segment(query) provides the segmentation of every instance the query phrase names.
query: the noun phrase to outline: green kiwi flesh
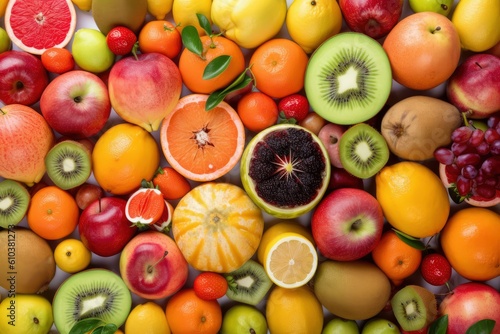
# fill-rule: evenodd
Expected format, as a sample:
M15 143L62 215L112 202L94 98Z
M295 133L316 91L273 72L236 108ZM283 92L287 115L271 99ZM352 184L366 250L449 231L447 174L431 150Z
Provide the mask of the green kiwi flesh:
M57 290L54 297L53 302L54 323L60 334L68 334L73 326L79 321L86 318L98 318L105 322L114 324L119 327L124 324L132 306L132 298L131 293L120 276L109 270L105 269L88 269L69 276L60 286Z
M87 181L91 174L92 170L91 155L87 148L84 145L72 140L65 140L56 144L50 149L45 158L45 163L48 176L53 183L60 188L66 190L74 188L81 185Z
M5 228L9 228L20 223L26 214L30 200L30 195L27 189L23 185L16 181L8 179L6 179L0 182L0 227Z
M339 143L339 154L341 163L345 170L353 175L363 179L372 177L385 166L389 159L390 153L388 146L384 138L376 129L365 123L359 123L347 129L341 137Z
M325 119L333 123L347 125L354 124L368 120L379 112L386 103L392 88L392 73L389 60L386 53L379 42L364 34L356 32L343 32L329 38L312 53L306 69L304 86L306 95L313 110Z
M407 285L398 291L391 299L391 306L394 314L401 328L407 331L414 331L419 330L427 326L437 318L437 301L435 295L429 290L423 287L415 285Z
M226 295L229 299L254 306L260 303L273 285L272 281L269 278L262 265L253 260L248 260L238 269L225 275L229 286Z

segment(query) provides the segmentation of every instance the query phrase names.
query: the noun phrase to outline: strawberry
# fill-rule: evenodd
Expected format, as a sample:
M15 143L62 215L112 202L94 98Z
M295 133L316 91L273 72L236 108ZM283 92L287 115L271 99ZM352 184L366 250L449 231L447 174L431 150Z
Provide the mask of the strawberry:
M424 256L421 263L420 267L420 271L423 278L426 282L432 285L437 286L447 284L450 278L452 273L452 269L450 264L446 257L438 253L432 253Z
M113 28L112 28L106 36L106 41L109 48L115 55L119 55L123 56L131 52L134 46L137 41L137 37L133 31L126 27L122 26L118 26Z
M202 299L207 300L215 300L224 296L228 288L228 284L226 278L218 273L212 272L201 272L195 279L193 283L193 288L197 296Z
M291 123L293 124L298 123L304 119L307 115L309 111L309 105L308 101L306 97L300 94L292 94L281 99L278 104L279 116L278 123Z

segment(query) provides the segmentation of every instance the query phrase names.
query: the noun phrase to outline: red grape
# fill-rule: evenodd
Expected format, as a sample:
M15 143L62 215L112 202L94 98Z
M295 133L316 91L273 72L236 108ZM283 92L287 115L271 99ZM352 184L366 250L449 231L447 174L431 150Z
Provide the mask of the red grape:
M457 178L456 185L458 192L460 196L464 196L468 195L471 190L472 182L471 180L466 178L461 175L460 174Z
M464 153L466 154L459 155L456 159L455 161L459 168L461 168L467 165L477 165L481 162L481 158L479 154L475 153Z
M439 162L446 165L450 165L454 162L455 156L451 150L447 148L443 147L436 149L434 153L434 156L438 162Z
M500 156L492 156L483 161L483 162L480 168L483 171L484 175L489 176L498 175L500 170Z
M483 141L481 144L476 147L476 152L481 155L484 156L490 153L490 146L487 142Z
M491 128L490 128L485 131L484 136L485 141L489 144L493 143L495 141L500 139L500 135L495 129Z
M461 175L468 179L475 179L478 173L478 172L477 168L472 165L467 165L463 167L461 171Z
M494 155L500 155L500 139L496 140L492 143L490 145L490 152Z
M475 189L475 193L480 196L485 198L488 199L495 197L496 193L496 190L484 184L480 184L482 185L477 185L477 187Z
M469 144L475 147L476 147L483 142L484 138L484 131L480 129L475 129L472 133L472 134L469 140Z
M452 132L451 137L452 141L456 143L463 143L467 141L468 141L471 136L472 132L472 128L465 126L463 126L456 129Z
M498 112L497 114L490 116L487 121L487 125L489 128L493 128L500 124L500 115Z

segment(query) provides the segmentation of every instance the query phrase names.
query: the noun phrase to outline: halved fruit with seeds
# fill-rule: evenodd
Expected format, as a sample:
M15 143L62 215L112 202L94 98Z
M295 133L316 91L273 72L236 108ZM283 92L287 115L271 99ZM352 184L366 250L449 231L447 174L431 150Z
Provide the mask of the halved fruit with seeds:
M279 218L295 218L310 211L318 204L328 187L330 176L330 163L328 154L321 141L316 135L301 126L290 124L278 124L259 132L248 144L243 153L240 168L241 179L245 190L255 203L262 209L269 214Z
M140 188L129 197L125 209L125 214L128 220L139 227L157 222L161 217L166 205L162 194L159 189L153 188Z

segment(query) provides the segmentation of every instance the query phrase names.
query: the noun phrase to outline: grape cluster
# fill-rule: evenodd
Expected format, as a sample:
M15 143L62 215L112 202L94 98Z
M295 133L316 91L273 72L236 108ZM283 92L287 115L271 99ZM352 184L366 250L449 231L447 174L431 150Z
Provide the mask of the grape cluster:
M500 187L500 113L496 113L487 119L487 129L483 130L475 127L465 119L466 124L454 130L451 135L452 143L450 147L442 147L435 150L434 155L437 161L445 165L447 174L451 176L451 180L454 184L458 193L461 198L468 198L474 196L479 196L485 199L491 199L496 196L496 192Z

